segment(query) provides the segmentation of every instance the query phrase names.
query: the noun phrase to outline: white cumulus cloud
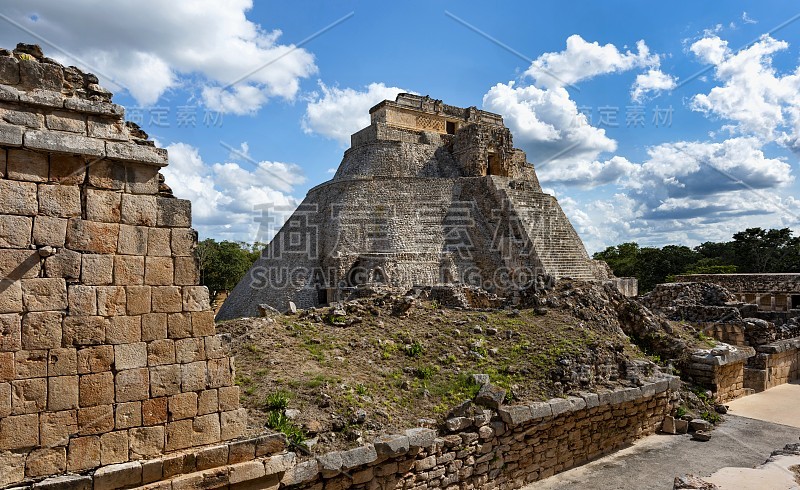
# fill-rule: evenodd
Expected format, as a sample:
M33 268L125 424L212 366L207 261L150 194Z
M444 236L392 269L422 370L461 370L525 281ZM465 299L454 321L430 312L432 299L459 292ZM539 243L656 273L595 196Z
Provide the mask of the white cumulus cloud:
M641 101L651 92L657 95L663 91L668 91L674 89L677 85L675 77L667 74L656 68L651 68L646 73L638 74L631 90L631 99L637 102Z

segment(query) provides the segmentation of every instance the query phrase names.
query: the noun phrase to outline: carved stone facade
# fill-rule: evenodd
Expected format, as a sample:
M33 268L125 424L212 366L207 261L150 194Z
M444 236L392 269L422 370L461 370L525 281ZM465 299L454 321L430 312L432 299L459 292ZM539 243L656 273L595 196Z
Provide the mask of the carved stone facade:
M291 300L300 307L311 307L343 299L350 289L374 282L405 290L417 285L458 284L481 287L505 297L528 286L539 274L588 280L611 280L608 268L590 259L582 243L554 196L543 193L532 164L527 163L525 153L513 147L512 136L501 116L476 109L454 107L426 97L400 93L395 101L385 101L370 109L371 125L355 134L333 179L310 190L307 197L270 243L252 269L236 287L218 313L218 320L257 315L260 303L284 310Z

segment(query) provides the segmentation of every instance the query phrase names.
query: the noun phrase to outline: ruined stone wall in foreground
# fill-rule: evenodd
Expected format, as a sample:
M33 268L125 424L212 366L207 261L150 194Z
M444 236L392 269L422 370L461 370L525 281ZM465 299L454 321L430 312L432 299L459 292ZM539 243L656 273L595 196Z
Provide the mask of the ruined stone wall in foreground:
M245 411L239 408L239 391L233 384L233 366L221 337L217 337L207 289L198 285L198 270L193 251L198 237L191 227L190 202L160 195L158 169L167 164L166 150L155 148L144 133L123 123L123 108L110 102L110 94L97 85L97 78L43 57L36 46L21 46L14 53L0 50L0 486L67 472L81 472L106 465L153 457L172 451L238 437L244 431Z

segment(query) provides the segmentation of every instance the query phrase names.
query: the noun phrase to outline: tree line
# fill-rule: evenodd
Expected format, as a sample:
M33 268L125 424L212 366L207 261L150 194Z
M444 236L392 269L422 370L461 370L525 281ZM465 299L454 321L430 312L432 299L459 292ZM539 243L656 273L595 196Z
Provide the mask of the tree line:
M800 272L800 237L794 237L790 228L776 229L749 228L733 235L732 240L727 242L706 242L693 248L680 245L669 245L662 247L640 247L636 242L629 242L607 248L603 251L594 254L593 258L606 261L617 277L634 277L638 279L640 292L651 291L657 284L668 282L673 275L684 274L756 273Z
M249 244L237 241L218 241L208 238L199 242L195 250L196 255L199 263L201 284L207 286L212 296L220 291L230 291L248 271L259 256L266 244L260 243Z

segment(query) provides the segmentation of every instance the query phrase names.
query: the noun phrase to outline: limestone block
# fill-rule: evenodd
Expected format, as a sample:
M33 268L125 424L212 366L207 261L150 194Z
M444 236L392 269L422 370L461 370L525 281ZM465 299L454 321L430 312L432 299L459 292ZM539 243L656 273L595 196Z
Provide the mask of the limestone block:
M150 366L156 366L176 363L175 362L175 348L174 341L170 339L160 339L147 343L147 350L148 354L147 359L147 364Z
M145 226L156 226L156 197L144 195L123 194L121 206L121 222L125 224Z
M149 372L147 368L139 368L118 372L115 378L116 394L116 398L117 402L126 402L131 401L144 400L148 398L150 385Z
M78 376L59 376L47 378L48 386L48 393L47 410L54 411L69 410L78 408L79 395L78 382Z
M42 63L37 60L29 59L20 59L18 64L20 75L20 84L27 88L37 88L60 92L63 84L63 72L60 66L46 63Z
M50 131L29 130L24 133L23 143L25 147L34 150L71 154L79 154L100 157L105 157L105 147L102 141L75 134L50 132Z
M38 490L91 490L93 482L91 476L73 475L61 475L63 476L58 476L47 478L36 484L35 487Z
M26 455L23 453L21 454L9 452L0 452L0 466L3 470L0 474L0 486L6 486L24 481L25 476L25 465Z
M117 253L129 255L138 255L142 256L147 254L149 230L149 228L140 226L136 226L121 224L120 230Z
M206 360L206 358L203 338L183 338L175 341L176 361L182 364Z
M182 288L183 290L183 305L184 311L204 311L210 309L210 302L208 289L204 286L187 286Z
M2 352L0 355L0 382L5 381L13 381L16 377L16 363L15 358L16 354L12 352Z
M156 397L175 395L181 391L181 370L179 365L166 365L162 366L150 367L150 386L151 396Z
M176 286L160 286L152 288L152 302L153 312L160 313L177 313L182 311L182 303L181 288Z
M76 285L70 285L68 288L68 311L70 315L77 316L92 316L97 315L97 295L96 288L92 286Z
M198 337L214 336L215 334L214 311L209 309L209 310L191 313L192 328L193 336Z
M228 445L224 444L205 448L199 450L196 456L196 466L198 470L201 470L220 467L226 465L228 460Z
M81 216L81 201L80 190L78 186L40 184L38 187L39 209L39 214L47 216L68 218Z
M121 286L99 286L96 288L97 294L97 298L98 314L102 316L114 316L125 315L127 311L126 294L125 288Z
M167 423L167 413L168 397L162 397L160 398L152 398L142 402L142 417L144 425L149 426ZM151 372L151 381L152 383L153 376Z
M79 385L79 391L80 407L88 407L113 404L115 399L114 374L111 372L99 372L101 373L89 374L80 376Z
M142 316L142 341L149 341L163 339L167 338L167 314L163 313L150 313Z
M186 393L182 393L169 397L168 402L168 416L170 421L178 420L195 417L197 413L197 394L193 392L188 392Z
M144 257L131 255L116 255L114 258L114 283L118 285L140 285L144 283L145 267L145 262Z
M164 451L165 433L164 427L158 426L156 427L144 427L131 429L129 433L130 437L130 453L131 459L137 459L154 458L160 455Z
M177 256L194 256L194 250L195 250L198 238L196 231L190 228L173 228L171 231L171 245L172 255Z
M11 416L0 419L0 450L13 450L33 447L39 445L39 415L34 413L25 415Z
M157 222L158 226L191 228L191 202L187 200L168 198L158 198L157 206L158 210Z
M77 352L75 348L57 348L48 351L48 357L47 376L67 376L77 374Z
M21 349L21 316L18 314L2 314L0 317L0 351L5 352L13 352Z
M172 339L178 339L191 337L193 332L192 319L191 315L187 313L174 313L168 315L168 337Z
M40 262L40 257L38 251L34 250L0 249L0 280L10 281L14 281L25 278L33 278L38 277L41 269Z
M238 483L255 480L265 476L265 471L264 464L260 461L250 461L233 465L229 469L230 473L229 480L232 485Z
M63 336L62 345L75 346L98 345L105 342L106 335L106 331L110 322L105 318L98 316L68 316L64 319L63 328Z
M96 138L115 140L129 140L129 135L122 121L118 120L110 120L107 118L101 118L94 116L89 116L88 121L88 132L89 136Z
M151 490L171 490L172 486L170 481L163 481L159 483L152 483L157 482L163 478L163 460L159 459L150 459L152 460L142 462L143 478L143 483L151 483L153 484L142 488L144 489ZM137 454L131 452L131 459L137 459ZM159 452L163 452L163 443L164 437L162 432L161 443L162 450Z
M130 344L120 344L114 346L115 354L115 361L114 368L117 370L124 370L145 367L148 365L148 358L147 345L144 341Z
M100 436L101 448L101 465L106 465L124 462L128 460L129 444L128 431L115 431L106 433Z
M20 313L24 310L22 289L20 281L9 282L9 280L5 279L0 281L0 313Z
M83 115L69 112L55 111L54 112L46 116L46 122L47 128L52 130L72 132L86 135L87 130L86 117Z
M68 307L66 283L64 279L56 278L37 278L33 279L22 279L21 282L25 310L34 312L41 311L64 310Z
M165 451L172 451L187 448L193 446L193 421L189 419L172 422L166 424L166 434Z
M124 186L126 169L123 164L109 160L98 160L90 164L88 168L88 178L89 184L97 188L113 190L123 190Z
M285 472L296 465L296 454L292 452L285 453L273 456L264 460L265 471L267 475L273 475Z
M63 473L66 469L66 447L53 447L51 448L42 448L32 451L28 456L26 462L26 476L33 478Z
M88 220L102 222L115 223L119 223L121 215L121 192L106 190L88 188L86 191L86 216Z
M86 285L110 285L113 281L113 256L107 255L82 254L82 263L81 282Z
M109 158L138 163L150 163L154 165L161 166L167 165L167 152L165 149L127 143L106 142L106 143L106 150Z
M198 415L205 415L215 413L220 410L219 401L218 390L213 389L211 390L204 390L199 393L198 398ZM204 363L194 363L192 364L188 364L183 366L184 369L191 369L194 364L199 364L203 374L205 368ZM186 371L184 370L184 386L186 382ZM239 408L238 406L227 409L231 410ZM203 385L204 383L204 375L203 377Z
M230 360L227 358L223 358L219 359L212 359L208 361L208 388L219 388L233 385L233 374L230 365Z
M28 217L9 215L0 215L0 248L27 248L31 245L32 235L33 219Z
M127 310L128 315L141 315L150 313L151 309L151 288L148 286L126 286Z
M240 406L240 387L236 386L228 386L226 387L220 387L218 392L219 394L219 407L220 411L228 411L237 410Z
M132 343L141 341L141 317L137 316L122 316L118 317L113 317L109 319L109 324L106 333L106 342L113 344L121 344Z
M96 114L109 116L124 117L124 109L122 106L115 104L106 102L84 99L76 97L72 97L64 99L64 107L69 110L73 110L90 114Z
M221 412L220 416L221 434L222 440L228 440L237 438L243 435L247 425L247 412L245 408L226 412Z
M204 337L206 352L206 356L210 359L218 359L227 356L229 352L229 348L228 344L224 342L222 336L216 335Z
M202 361L198 361L185 364L181 366L182 379L181 384L183 391L200 391L205 389L207 384L206 373L206 363ZM213 390L216 397L216 392Z
M69 220L67 229L66 246L73 250L91 253L104 254L112 254L116 252L119 229L119 225L110 223L102 223L74 218Z
M7 150L3 149L0 149L0 178L5 178L7 173Z
M0 180L0 208L4 213L16 215L35 216L38 212L38 190L36 184L29 182L17 182L9 180Z
M38 378L47 376L47 351L41 350L30 351L22 350L14 353L14 364L13 371L17 380L18 379ZM3 359L5 355L0 355L0 366L7 363ZM7 372L7 369L2 370Z
M101 452L100 438L97 436L87 436L70 439L68 450L67 469L71 472L77 472L94 468L100 466Z
M166 257L170 257L172 253L170 243L170 230L167 228L149 228L148 245L147 253L151 256Z
M142 480L142 467L140 463L136 462L128 462L102 467L95 472L94 477L94 490L110 490L135 486L139 485Z
M47 216L35 216L33 223L33 244L40 246L64 247L65 243L68 220L64 219Z
M19 61L13 56L4 56L0 58L0 84L17 85L20 81Z
M174 284L174 276L173 261L171 257L160 257L150 256L146 258L144 284L159 286L166 286Z
M174 257L174 284L182 286L196 286L200 283L199 270L197 259L193 256L187 256L183 257Z
M33 129L39 129L43 127L46 118L38 112L25 110L16 110L19 108L12 108L4 105L0 110L0 118L7 123L18 126L22 126Z
M22 145L23 141L23 128L6 124L0 124L0 144L7 146L11 146L18 147ZM4 100L4 96L9 92L2 86L0 86L0 100Z
M50 154L50 176L49 181L58 183L64 185L75 185L84 184L86 177L86 164L82 156L78 155Z
M47 153L42 153L18 149L8 149L7 171L9 179L30 182L47 182L49 175L49 161Z
M40 441L42 446L66 446L69 442L70 436L77 433L78 428L77 423L77 410L66 410L68 411L50 412L44 412L40 414Z
M12 413L16 415L36 413L45 409L47 405L47 378L32 378L28 379L16 380L12 382Z
M76 280L80 279L82 258L80 253L61 248L56 254L46 258L45 263L45 275L49 278L62 278L68 280Z
M142 403L137 401L135 402L118 403L115 408L115 427L117 430L126 429L134 427L138 427L142 425Z
M144 194L153 195L158 193L159 188L158 167L150 165L141 165L129 162L126 166L127 171L126 192L133 194Z

